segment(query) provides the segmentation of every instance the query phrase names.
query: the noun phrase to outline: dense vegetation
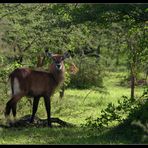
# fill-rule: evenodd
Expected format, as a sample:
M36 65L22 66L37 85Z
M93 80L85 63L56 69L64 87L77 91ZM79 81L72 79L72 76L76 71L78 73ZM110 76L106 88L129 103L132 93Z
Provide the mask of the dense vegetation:
M9 97L8 92L8 74L17 67L29 67L35 69L47 70L50 60L45 57L44 50L47 49L54 53L62 53L68 50L71 50L71 58L65 61L66 70L66 78L65 82L61 88L57 90L55 94L52 98L52 116L56 116L76 125L76 128L55 128L51 129L37 128L24 128L20 131L16 129L6 129L0 128L1 135L0 139L0 143L31 143L64 144L69 143L84 144L109 144L147 143L148 139L147 135L148 107L147 98L148 100L148 88L147 84L148 68L148 12L148 4L84 4L75 3L71 4L0 4L0 55L1 53L0 62L0 122L4 123L5 121L3 113L5 105ZM18 118L31 113L32 106L29 99L25 98L18 103ZM44 104L41 99L38 114L41 118L46 118L46 114ZM75 74L70 73L69 68L73 63L78 67L79 71ZM59 91L61 99L59 100ZM45 135L44 139L41 138ZM27 138L28 134L30 138Z

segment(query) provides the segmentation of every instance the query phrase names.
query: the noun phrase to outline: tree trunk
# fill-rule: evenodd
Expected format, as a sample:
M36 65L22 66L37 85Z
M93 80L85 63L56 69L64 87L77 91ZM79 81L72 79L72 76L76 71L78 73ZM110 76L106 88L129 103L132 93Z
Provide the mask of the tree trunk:
M133 44L132 40L130 39L131 40L127 40L128 46L130 50L130 56L131 60L130 64L131 78L131 83L130 81L131 85L131 101L134 101L134 95L135 89L135 85L136 71L136 66L137 58L136 49Z
M133 63L131 63L131 100L134 101L134 97L135 87L135 77L136 79L135 70L135 59L133 57Z
M135 83L135 77L133 73L131 73L131 98L132 102L134 99L134 95Z

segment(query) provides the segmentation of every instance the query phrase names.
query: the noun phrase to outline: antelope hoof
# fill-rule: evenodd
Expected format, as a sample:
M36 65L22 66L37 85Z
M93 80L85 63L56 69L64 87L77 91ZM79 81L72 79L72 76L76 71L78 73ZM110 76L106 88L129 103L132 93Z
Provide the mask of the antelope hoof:
M32 123L34 122L34 119L31 118L29 122Z
M50 123L48 123L48 127L52 128L52 124Z

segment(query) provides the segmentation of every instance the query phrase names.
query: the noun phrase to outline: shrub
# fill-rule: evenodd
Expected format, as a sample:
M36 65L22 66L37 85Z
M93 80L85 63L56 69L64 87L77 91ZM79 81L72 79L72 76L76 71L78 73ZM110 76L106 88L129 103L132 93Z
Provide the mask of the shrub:
M71 80L69 86L79 88L77 89L82 89L89 88L93 86L98 87L102 87L102 82L103 84L102 77L102 69L100 65L96 60L96 58L90 57L78 57L80 58L76 58L75 57L74 62L79 69L78 73L76 75L72 75L71 78Z
M105 128L107 128L110 123L110 125L115 122L118 123L127 123L125 124L130 125L135 121L139 121L144 124L147 124L148 118L148 89L146 89L141 97L138 98L133 101L129 98L125 96L121 97L123 98L123 101L118 101L118 105L117 106L113 105L115 104L109 103L107 107L101 111L101 116L96 118L97 119L93 119L90 117L89 116L86 120L86 124L83 126L87 126L100 129Z

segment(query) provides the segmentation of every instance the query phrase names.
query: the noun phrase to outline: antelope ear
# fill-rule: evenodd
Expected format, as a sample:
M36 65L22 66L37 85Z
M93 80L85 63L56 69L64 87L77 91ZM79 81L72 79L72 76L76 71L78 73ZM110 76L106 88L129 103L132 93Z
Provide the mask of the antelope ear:
M45 49L45 52L46 56L51 57L54 55L52 53L47 50L49 49Z
M63 58L65 59L70 57L71 51L69 50L63 54Z

